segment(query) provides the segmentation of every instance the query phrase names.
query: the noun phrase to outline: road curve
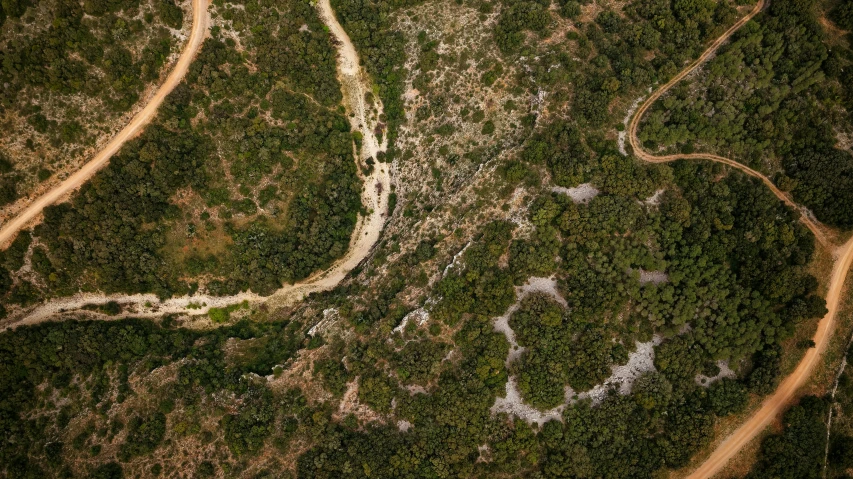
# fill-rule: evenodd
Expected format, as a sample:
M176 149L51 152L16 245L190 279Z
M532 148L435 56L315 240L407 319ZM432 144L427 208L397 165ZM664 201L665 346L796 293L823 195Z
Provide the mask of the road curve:
M138 112L124 128L89 162L54 188L39 197L0 228L0 250L7 248L18 232L27 225L42 212L44 208L54 203L90 179L95 173L106 165L113 154L117 152L125 142L131 139L149 123L168 94L178 85L185 75L194 57L202 44L208 29L208 0L192 0L193 20L191 34L175 66L161 85L142 110Z
M815 347L808 350L794 371L784 379L775 392L764 401L759 409L716 448L705 462L689 475L689 479L705 479L714 476L748 443L764 430L771 422L787 406L794 395L810 376L819 358L826 349L840 304L842 290L853 259L853 237L834 251L835 260L826 298L827 314L820 320L814 337ZM660 155L655 155L645 151L639 141L637 133L640 121L650 106L673 86L692 72L713 55L719 47L765 7L765 0L760 0L754 8L712 43L703 54L668 82L660 87L638 108L629 125L628 137L635 155L642 160L655 163L663 163L682 159L691 160L709 160L728 165L760 180L784 203L801 212L800 219L809 229L823 246L832 249L832 244L826 239L822 226L763 174L731 159L716 155L703 153Z
M718 446L705 462L688 477L692 479L705 479L713 476L748 443L762 432L789 403L798 389L805 384L826 347L834 326L835 318L840 305L841 295L848 271L853 261L853 237L846 244L836 250L835 260L826 300L828 312L820 321L814 337L815 347L808 350L794 371L784 379L775 392L764 401L760 408L744 423Z
M781 200L789 206L801 213L800 219L812 232L818 241L825 247L831 247L822 228L810 215L764 175L736 161L716 155L703 153L663 155L654 155L644 150L638 137L639 124L645 112L650 108L652 104L676 84L699 67L710 58L723 43L757 14L761 11L765 4L765 0L759 0L753 9L714 41L698 58L665 84L661 86L642 103L632 118L628 128L628 138L635 155L642 160L655 163L662 163L685 159L697 160L701 159L726 164L760 180Z
M363 181L362 204L369 214L359 215L347 252L329 268L318 272L302 281L284 286L266 298L249 291L231 296L213 296L202 294L170 298L161 302L154 294L138 294L132 295L114 294L80 293L70 297L52 299L1 325L0 332L20 326L36 324L50 320L63 312L78 310L87 305L102 304L112 301L120 302L126 311L122 314L103 319L119 319L124 317L155 318L170 314L197 316L205 314L212 308L247 302L281 306L290 305L313 293L332 289L369 255L381 235L388 213L388 203L391 186L389 164L377 163L369 175L361 175ZM357 52L346 32L337 20L328 0L318 0L317 7L321 18L329 29L337 49L337 71L345 105L352 129L362 133L362 148L354 155L360 171L368 158L378 158L378 153L387 150L387 134L380 141L376 128L383 109L381 101L376 98L372 106L365 103L365 93L372 90L371 80L360 64Z

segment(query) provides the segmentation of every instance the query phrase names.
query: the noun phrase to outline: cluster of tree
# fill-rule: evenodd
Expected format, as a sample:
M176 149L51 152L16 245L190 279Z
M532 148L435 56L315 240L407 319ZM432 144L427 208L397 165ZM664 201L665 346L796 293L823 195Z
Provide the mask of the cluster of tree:
M714 175L724 172L719 166L679 163L670 169L633 166L638 173L625 178L621 167L605 167L611 161L632 163L603 151L597 159L583 162L583 155L565 156L569 167L584 173L573 177L575 182L591 179L594 185L604 185L601 193L586 204L575 204L561 194L542 198L531 209L531 218L539 235L554 230L566 243L561 250L560 269L566 271L566 298L575 310L595 315L631 303L634 318L656 329L675 330L690 322L698 339L713 358L744 357L788 335L799 321L824 314L823 300L813 294L818 283L804 270L813 250L813 240L795 220L795 215L754 181L736 173L714 182ZM543 158L556 163L564 157L555 150L552 155L547 143L560 144L561 139L549 141L547 135L541 143L532 143L525 155L532 160ZM641 284L633 272L666 269L669 281L659 284ZM641 207L635 200L649 197L656 187L666 187L656 211ZM590 158L576 134L573 144Z
M834 116L827 113L849 95L850 87L844 72L850 69L850 51L840 45L831 52L822 41L822 28L814 14L814 2L809 0L786 0L773 3L767 11L739 30L735 35L704 68L704 74L674 89L670 95L656 103L641 129L640 138L648 148L678 145L683 152L692 152L695 147L720 151L757 168L762 168L770 157L780 158L785 173L776 178L782 188L791 190L796 200L813 210L821 221L845 228L853 227L853 197L850 193L853 154L833 148L836 141L833 122L846 120L850 115Z
M8 17L15 18L19 18L31 4L29 0L8 0L0 3L0 25L1 27Z
M207 333L157 328L145 322L66 323L19 329L0 336L3 368L4 427L17 435L2 451L4 463L36 467L25 452L41 440L20 417L36 405L28 393L46 381L64 388L76 375L91 376L87 388L96 406L111 400L109 375L98 374L108 358L152 368L184 358L168 395L189 405L226 388L240 396L239 407L220 418L225 441L233 456L248 458L271 442L285 450L297 434L309 447L297 460L298 477L381 477L457 475L476 476L543 474L555 477L653 477L663 468L680 468L709 438L716 417L742 410L748 391L765 391L778 374L778 340L809 308L811 282L803 269L811 252L811 238L795 224L795 217L753 181L715 167L683 163L660 175L668 189L656 208L640 205L646 186L625 186L615 168L593 174L608 188L586 204L575 204L564 195L545 195L531 206L532 240L556 244L542 250L562 258L536 271L557 275L567 308L539 295L529 297L510 320L520 343L529 349L510 372L505 364L510 345L491 323L515 301L514 285L524 276L513 269L527 265L514 251L526 250L528 239L514 237L514 225L500 221L487 224L433 290L439 301L431 308L429 322L455 325L450 344L421 336L394 353L383 337L375 338L369 325L400 322L395 299L406 283L402 278L368 293L357 285L342 287L327 300L357 295L376 308L343 313L360 326L364 340L333 345L315 369L326 388L338 398L357 377L359 402L411 427L365 425L353 416L331 421L325 406L306 407L299 394L273 392L238 378L245 372L265 373L309 343L296 326L245 323ZM617 345L644 339L652 329L670 336L656 350L656 370L638 379L630 396L609 393L599 405L584 400L567 406L561 419L538 428L491 411L496 398L504 395L509 373L518 375L525 399L543 408L562 401L562 387L587 388L609 374L609 365L624 362L626 350ZM754 354L752 368L737 380L721 380L704 389L695 379L710 359ZM401 269L433 257L435 244L427 240L401 258ZM156 428L127 436L140 452L156 447ZM669 281L657 285L639 282L638 269L666 271ZM413 383L425 385L426 392L412 394L401 386ZM692 331L678 335L684 324L692 324ZM452 347L452 360L442 361Z
M500 15L494 31L495 42L502 52L508 53L516 50L523 44L525 37L525 31L532 31L539 34L544 34L551 19L548 10L551 2L547 0L503 0Z
M827 437L826 420L829 405L826 400L813 396L806 396L801 399L798 404L790 408L783 417L784 431L780 434L773 434L763 440L756 462L746 477L750 479L773 478L816 478L825 477L823 473Z
M273 399L271 391L265 387L250 386L244 395L244 399L237 413L224 416L221 421L221 425L225 433L225 439L232 452L237 456L259 452L266 438L274 431L276 412L273 406Z
M594 183L598 189L617 195L645 199L653 195L657 188L670 180L670 172L669 168L651 167L641 167L632 158L621 155L608 144L602 144L596 139L584 138L578 125L572 122L561 119L548 124L535 133L526 143L521 156L527 162L546 165L554 183L563 187L573 187L585 183Z
M648 373L637 380L630 395L608 394L599 405L586 400L567 406L560 421L552 420L537 428L502 414L493 415L490 410L495 398L503 395L507 374L504 362L509 347L502 334L495 332L488 316L474 315L464 322L454 337L454 361L443 369L436 384L426 392L412 395L405 391L397 391L391 378L376 371L370 373L370 384L383 383L385 405L396 400L395 416L412 424L406 431L375 423L362 427L342 421L331 424L297 463L297 477L413 477L452 476L479 477L542 475L550 477L654 477L666 469L684 466L692 454L707 443L712 431L715 414L726 414L744 407L744 385L731 379L703 389L692 379L683 382L674 370Z
M585 391L600 383L610 375L610 365L624 363L627 359L627 352L622 345L613 342L604 325L593 321L587 322L578 315L570 314L552 299L542 293L525 297L518 310L510 317L509 324L515 333L519 344L525 348L520 358L513 362L512 369L516 375L519 389L525 401L540 409L549 409L565 402L564 390L567 384L577 393Z
M708 0L675 1L667 0L640 0L631 3L627 10L632 19L643 19L649 23L631 24L619 21L618 17L600 15L596 20L607 31L618 31L625 34L626 39L633 37L635 42L648 49L660 49L673 64L680 65L686 61L699 55L704 48L704 41L725 30L726 26L737 18L737 12L731 2L715 2Z
M55 288L58 293L75 289L75 280L89 273L99 278L93 286L112 292L153 292L166 297L176 292L186 292L188 287L177 280L175 270L171 271L158 256L164 241L161 228L147 229L146 225L161 223L168 214L176 214L170 198L178 188L190 186L205 188L207 177L204 166L210 147L207 139L191 132L171 132L156 124L148 127L140 137L127 144L95 178L84 185L71 201L46 208L43 222L34 231L50 251L51 266L56 273Z
M643 0L627 4L622 12L607 10L600 12L591 23L574 20L576 29L567 33L565 46L552 44L525 55L525 63L535 79L534 88L545 87L549 93L549 100L561 104L571 102L572 116L588 127L599 127L612 117L610 105L617 96L629 94L636 96L638 89L669 78L688 60L698 55L708 38L712 38L737 18L737 12L729 1L714 2L703 0L687 2L664 0ZM506 2L496 29L496 41L506 53L516 52L525 38L525 29L542 32L549 20L548 4L531 0L524 2ZM560 14L577 20L582 2L559 0Z
M180 29L183 22L183 10L175 4L173 0L158 0L156 4L157 6L157 12L163 23L172 28L176 29Z
M403 348L394 354L392 361L396 374L402 383L408 383L425 384L435 377L442 360L446 357L450 345L442 342L427 339L407 341Z
M127 462L136 456L144 456L150 454L161 442L165 436L166 428L166 415L158 411L147 417L134 416L129 422L127 437L125 443L121 445L118 456L122 462Z
M139 16L139 10L147 11L147 5L136 0L45 0L37 2L4 1L0 9L10 8L18 18L32 4L22 20L15 21L0 34L0 115L7 126L7 138L0 142L0 176L0 204L5 205L30 192L33 187L51 177L51 164L60 164L80 154L82 147L91 145L137 102L143 89L158 78L176 40L161 22L155 21L150 11ZM19 139L25 148L13 144ZM177 26L183 21L179 15Z
M259 68L266 72L285 71L289 81L299 91L308 95L324 106L335 107L340 103L342 97L340 86L336 79L336 51L330 47L329 34L311 4L300 2L287 2L288 12L280 15L273 9L268 18L260 18L250 9L243 11L236 9L232 10L234 18L256 26L252 30L251 47L255 52ZM295 23L297 19L306 22L299 25ZM286 33L276 33L282 27ZM307 25L307 30L301 25Z
M13 164L4 153L0 152L0 206L4 206L15 201L18 197L17 184L19 180L18 175L14 173Z
M815 294L817 282L805 269L814 249L812 237L796 221L796 215L752 179L717 166L683 162L670 167L642 166L611 151L606 142L596 150L587 146L600 144L594 139L585 138L575 126L560 121L544 127L528 143L522 155L529 162L545 163L559 184L570 187L589 180L601 192L586 203L577 204L563 194L548 194L532 203L529 220L537 227L529 238L513 240L508 263L519 284L532 274L547 276L556 272L568 307L565 313L558 304L534 297L528 302L544 302L528 312L525 303L510 321L522 345L528 347L515 369L524 398L545 409L561 403L565 386L586 390L609 374L609 366L624 356L624 349L610 349L612 338L625 345L648 338L651 330L673 335L689 324L691 333L683 335L684 347L678 341L665 343L660 357L669 357L658 370L667 370L691 384L705 361L753 357L753 369L742 385L732 386L729 381L713 387L713 411L724 414L740 408L747 388L764 395L773 389L779 373L778 342L790 336L798 323L825 314L824 301ZM641 282L638 271L656 271L667 274L663 282ZM580 349L600 355L578 359L573 343L586 338L593 342ZM659 188L657 207L644 207L639 201L650 197ZM568 364L577 358L582 365ZM443 302L453 297L443 293Z
M831 473L830 477L845 477L846 472L853 468L853 372L849 366L851 350L847 350L848 361L842 374L838 379L838 385L835 391L835 398L833 422L833 427L830 433L830 439L828 461L827 465Z
M431 314L432 318L453 326L465 315L482 315L490 317L499 315L515 301L515 295L512 276L507 268L497 268L498 259L506 252L514 226L508 222L496 221L485 226L481 235L463 254L464 269L447 275L438 282L435 288L435 294L442 299L432 307Z
M847 229L853 228L853 156L851 152L824 145L823 147L807 148L793 152L783 158L784 173L793 180L794 186L791 190L797 201L808 206L821 221Z
M805 396L784 414L782 431L763 440L758 458L746 478L757 479L768 477L793 478L814 478L827 477L840 479L850 477L849 472L853 467L853 374L848 361L837 381L837 387L830 385L829 390L834 392L823 397ZM832 411L831 429L827 432L827 417ZM846 351L849 360L851 350Z
M840 27L848 32L853 32L853 3L849 0L841 0L829 13L830 19Z
M26 254L32 242L32 237L29 232L21 232L4 251L0 252L0 298L5 298L7 294L17 300L25 295L21 294L22 285L27 284L24 280L19 281L16 287L12 278L11 273L20 269L24 264ZM0 317L5 317L6 311L4 306L0 303ZM28 301L17 301L23 303Z

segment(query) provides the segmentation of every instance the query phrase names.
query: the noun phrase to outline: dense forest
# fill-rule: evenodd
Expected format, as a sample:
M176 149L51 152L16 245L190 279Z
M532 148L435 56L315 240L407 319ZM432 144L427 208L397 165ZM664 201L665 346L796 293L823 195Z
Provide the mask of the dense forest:
M733 157L751 166L776 174L775 181L782 189L792 191L795 200L813 210L818 219L831 225L849 229L853 224L853 159L849 151L835 148L840 139L834 125L848 124L853 88L851 73L851 50L843 45L829 46L822 41L827 35L818 21L814 2L786 0L772 2L767 10L739 31L702 70L695 80L685 81L655 105L641 129L640 136L647 148L654 149L661 145L687 152L709 150ZM829 17L842 20L846 4L842 2Z
M0 207L9 204L58 172L79 167L81 156L113 129L116 122L137 104L145 88L156 83L168 57L178 44L178 39L168 29L181 29L184 22L183 10L169 0L86 1L70 0L40 0L33 2L3 1L0 10L0 114L0 121L6 133L0 141Z

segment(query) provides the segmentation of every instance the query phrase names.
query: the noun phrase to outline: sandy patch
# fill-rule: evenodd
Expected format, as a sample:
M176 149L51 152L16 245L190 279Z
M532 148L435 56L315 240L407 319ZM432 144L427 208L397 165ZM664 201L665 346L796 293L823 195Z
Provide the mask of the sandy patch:
M585 183L572 188L558 187L552 187L550 191L557 193L565 194L569 196L574 203L587 203L592 199L598 195L600 191L590 183Z

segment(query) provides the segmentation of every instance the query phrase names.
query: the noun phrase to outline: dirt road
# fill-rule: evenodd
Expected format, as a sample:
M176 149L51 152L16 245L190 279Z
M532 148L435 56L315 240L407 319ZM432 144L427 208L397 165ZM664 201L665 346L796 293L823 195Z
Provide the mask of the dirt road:
M204 295L185 296L168 299L162 302L153 294L109 295L87 293L51 300L4 324L0 330L47 321L64 311L75 311L88 304L104 304L110 301L116 301L123 305L124 313L108 319L118 319L122 317L161 317L166 314L203 315L212 307L221 307L246 301L281 306L291 304L302 299L310 293L333 289L353 269L367 257L380 236L387 218L388 198L391 190L389 164L377 163L370 175L363 177L362 203L369 213L365 216L360 216L353 232L347 253L328 269L317 273L298 283L286 285L267 298L250 292L220 297ZM377 158L377 154L387 149L387 136L381 142L374 131L382 111L382 104L377 99L372 106L365 103L365 93L373 89L368 76L360 65L358 54L350 39L334 15L328 0L320 0L318 7L321 18L335 37L338 54L337 67L346 109L352 128L362 133L362 149L356 153L356 161L363 166L368 158Z
M658 156L647 152L643 149L637 133L641 119L651 105L677 83L694 71L711 57L721 45L727 41L734 33L761 11L765 4L765 0L760 0L753 9L719 37L694 61L668 82L660 87L649 96L637 110L628 127L628 138L636 156L645 161L657 163L669 162L682 159L703 159L725 164L761 180L777 197L791 207L801 212L800 220L808 227L823 246L831 247L823 230L810 214L798 205L786 194L777 187L764 175L748 167L733 160L716 155L702 153L663 155Z
M833 329L836 315L839 307L842 291L847 274L853 262L853 237L846 244L835 251L835 262L826 299L828 313L819 323L814 339L816 347L809 349L792 374L786 377L774 393L764 401L760 409L756 412L732 434L722 442L706 461L688 477L695 479L705 479L713 476L748 443L764 430L789 404L795 393L807 381L820 357L825 350Z
M44 208L56 202L86 182L99 170L107 164L112 155L116 153L124 143L138 134L151 120L166 97L182 80L201 45L208 30L208 0L192 0L193 24L190 37L172 71L143 109L136 114L127 126L123 129L90 161L80 169L54 188L38 198L0 228L0 249L6 249L19 231L40 215Z
M786 377L774 393L765 400L760 409L719 445L706 461L688 477L702 479L710 478L720 471L729 460L771 423L789 403L798 389L806 382L819 358L826 348L839 306L843 287L853 259L853 237L848 242L834 251L835 262L829 284L826 302L828 313L820 320L814 339L816 347L809 349L792 374ZM760 0L752 10L717 39L701 56L668 82L653 92L637 110L629 125L628 138L636 156L645 161L659 163L683 159L716 161L738 169L749 175L759 179L781 200L791 207L801 212L800 220L810 229L820 243L829 250L834 249L820 224L806 211L780 190L764 175L731 159L716 155L700 153L689 154L655 155L645 151L637 135L638 127L643 115L657 99L710 58L722 44L764 8L765 0Z

